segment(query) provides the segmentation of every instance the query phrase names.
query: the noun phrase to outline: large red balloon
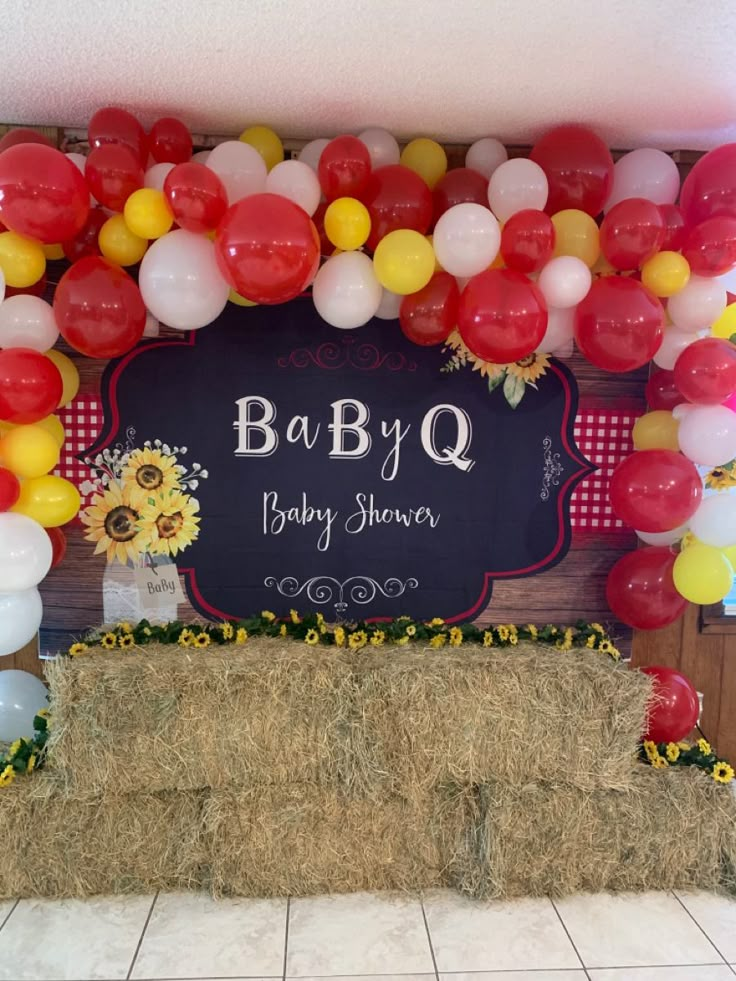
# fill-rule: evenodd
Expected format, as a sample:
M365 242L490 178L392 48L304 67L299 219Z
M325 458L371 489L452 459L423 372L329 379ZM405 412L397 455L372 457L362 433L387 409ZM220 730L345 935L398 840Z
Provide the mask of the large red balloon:
M62 562L66 553L67 545L66 537L61 528L55 527L45 528L52 545L52 559L51 568L54 568Z
M0 350L0 420L18 424L31 424L39 421L55 411L62 397L63 385L61 375L53 362L38 351L19 347Z
M531 354L541 342L547 328L547 310L544 298L539 288L522 274L511 269L490 269L471 278L462 292L458 312L458 327L464 342L470 351L482 360L502 364L514 362Z
M736 265L736 217L719 216L707 219L691 229L682 249L682 254L688 262L692 273L705 277L717 277L729 271Z
M638 268L661 249L666 233L666 227L659 207L651 201L641 198L629 198L617 203L605 216L600 229L600 245L604 256L614 268L621 270L632 270Z
M369 249L374 250L379 242L390 232L399 229L411 229L426 235L432 221L433 207L432 193L425 182L419 175L400 164L378 168L371 174L361 199L369 211L371 222L371 228L367 243Z
M164 117L154 123L148 135L148 142L150 154L156 162L171 162L175 164L181 164L191 159L193 146L191 134L185 125L176 118Z
M660 204L659 208L665 227L665 236L661 246L662 251L680 251L684 245L689 231L681 208L674 204Z
M696 511L702 499L702 481L695 464L674 450L649 449L635 452L623 460L616 468L610 478L609 493L612 508L616 516L628 526L644 532L663 532L672 530L686 523Z
M110 216L100 207L94 207L90 210L84 226L75 238L62 243L62 247L67 260L73 263L86 256L101 254L98 241L100 229Z
M407 338L418 345L427 346L444 342L456 325L460 294L456 279L444 271L435 274L430 281L422 290L404 297L401 304L399 314L400 327Z
M148 144L145 132L139 121L130 113L125 110L114 107L106 107L97 111L90 120L88 127L88 140L91 148L95 148L110 144L119 144L127 146L133 151L140 166L145 166L148 156Z
M575 335L577 344L584 356L596 366L608 371L617 372L631 371L642 366L652 359L661 345L664 334L664 310L658 298L639 282L630 278L607 276L594 281L587 295L575 310Z
M38 131L29 128L21 127L9 130L0 140L0 153L12 146L27 143L34 143L51 147L55 146L51 140Z
M218 227L215 242L215 254L221 273L233 289L242 296L258 303L271 304L283 303L296 297L312 282L319 264L320 244L317 230L307 214L290 199L267 193L252 195L240 200L230 207Z
M565 209L579 209L594 217L601 212L612 188L614 172L614 164L610 151L604 142L588 128L576 125L563 125L552 130L540 139L532 150L530 156L545 172L549 185L549 194L545 210L551 215Z
M680 195L680 204L689 225L694 226L710 218L718 216L736 217L736 143L730 143L714 149L698 160L683 182Z
M353 197L360 197L365 188L371 173L371 164L370 155L365 144L355 136L344 135L331 140L324 149L319 159L318 172L320 184L328 202L344 196Z
M55 292L53 305L56 322L62 336L75 350L90 357L111 358L120 356L134 347L142 337L146 319L146 310L139 288L127 272L102 257L88 256L73 264L62 277Z
M555 242L555 228L551 219L545 212L531 209L526 209L513 214L503 226L500 250L502 258L507 267L527 274L540 270L552 255Z
M434 210L433 219L434 223L450 208L461 203L476 203L488 208L488 180L481 174L469 168L457 168L446 173L435 186L432 193Z
M114 211L122 211L128 197L135 191L143 187L144 181L144 172L133 151L127 145L110 143L92 150L86 160L85 177L89 190L100 204Z
M643 673L653 677L653 699L649 702L647 728L643 737L656 743L677 742L688 736L696 726L699 714L699 701L697 692L688 678L676 670L661 666L653 666L640 669Z
M10 510L17 501L20 495L20 483L15 475L8 469L0 467L0 512L4 512Z
M606 588L607 603L614 615L622 622L636 629L650 630L658 629L676 621L685 611L688 602L676 591L672 574L676 553L668 547L646 547L626 554L615 563L608 576Z
M690 402L703 405L719 405L736 393L736 347L727 340L714 337L698 339L684 349L677 359L674 369L674 382L681 393Z
M661 369L653 372L647 382L645 393L648 407L652 410L661 410L670 411L677 406L687 401L677 387L675 383L674 372L665 369Z
M48 244L53 244L75 236L83 226L89 211L89 193L83 176L71 160L58 150L38 143L21 143L9 148L0 155L0 218L7 229Z
M228 207L228 199L224 185L217 174L202 164L190 161L176 165L165 178L163 189L171 207L177 224L182 228L197 233L207 232L217 227Z

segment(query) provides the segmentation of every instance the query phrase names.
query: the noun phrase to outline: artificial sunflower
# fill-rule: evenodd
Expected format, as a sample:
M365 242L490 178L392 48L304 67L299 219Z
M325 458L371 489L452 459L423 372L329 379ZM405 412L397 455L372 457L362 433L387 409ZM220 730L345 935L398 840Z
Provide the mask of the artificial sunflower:
M269 610L262 610L261 613L261 618L269 622L273 622L276 618L276 614Z
M653 768L661 769L668 768L669 764L665 758L657 754L657 757L651 760L651 764Z
M340 647L344 646L346 637L345 630L340 626L335 628L333 635L335 645Z
M93 496L91 505L79 513L80 519L87 527L85 539L96 543L94 555L105 553L108 565L116 561L123 565L136 562L140 555L144 545L139 524L139 513L133 505L128 489L123 489L116 483L110 483L102 492Z
M442 618L436 617L429 621L429 627L439 627L444 625L445 621Z
M396 640L396 644L399 646L403 646L409 643L411 637L404 635Z
M248 631L244 628L238 628L235 640L237 644L243 644L247 641L248 637Z
M295 609L291 609L289 613L290 619L293 624L300 624L301 620L298 613Z
M596 642L596 636L592 634L587 638L586 647L590 649L595 648Z
M541 353L533 353L516 362L506 365L506 369L507 373L522 380L528 384L536 382L539 378L545 374L546 370L549 366L549 355Z
M714 468L705 474L705 485L707 489L724 490L736 487L736 472L730 469L730 463L728 465Z
M473 371L477 371L481 376L490 380L500 377L505 371L507 366L484 361L471 352L464 343L458 330L452 330L446 341L446 347L451 349L454 353L451 363L455 369L470 363Z
M68 652L71 657L75 657L84 654L87 649L87 644L79 642L71 645Z
M406 627L406 634L408 637L412 637L416 635L417 629L415 625L411 624Z
M445 634L437 634L431 638L429 644L431 648L437 649L445 645L447 638Z
M16 739L11 745L8 751L8 757L10 758L14 757L21 748L24 740Z
M449 641L451 646L460 646L463 642L463 637L462 630L458 627L451 627L449 634Z
M288 631L287 629L287 625L283 622L280 627L279 633L282 638L287 636Z
M697 742L698 748L703 755L710 755L712 751L712 748L709 742L705 738L700 738Z
M719 761L714 766L712 772L712 776L715 781L720 783L727 784L731 782L734 778L734 770L729 764L724 761Z
M178 640L178 643L180 646L187 647L191 646L194 640L194 635L192 631L185 628L181 633Z
M225 640L231 640L234 635L234 629L232 624L228 622L223 623L221 628L224 641Z
M15 770L11 765L7 765L0 774L0 787L4 787L10 785L13 781L15 777Z
M509 638L510 634L508 628L504 625L498 625L496 629L500 640L503 642L507 642Z
M141 507L139 523L142 539L151 553L175 556L189 546L199 535L198 525L201 519L196 516L199 510L199 502L178 490L173 490L148 496Z
M591 628L601 635L605 634L605 630L601 624L596 622L590 624Z
M530 635L532 639L536 639L538 635L538 630L536 626L532 624L527 624L526 629Z
M643 747L647 756L650 761L658 756L658 749L657 745L654 741L648 740L643 741Z
M308 645L313 646L318 644L320 639L320 635L318 631L312 628L307 631L305 638L305 643Z
M106 632L101 638L100 643L102 647L109 650L114 649L117 645L117 638L115 634L110 632Z
M666 747L666 756L669 762L673 762L677 761L680 755L680 749L677 743L669 742Z
M353 649L356 649L365 646L368 642L367 632L360 630L362 631L356 631L351 633L348 638L348 646Z
M370 644L374 646L383 646L385 639L385 632L381 630L375 630L372 634L370 638Z
M179 475L181 471L175 456L165 454L159 449L146 446L142 449L133 450L122 472L122 479L133 503L140 503L149 497L158 493L180 490Z
M120 635L118 639L118 645L122 648L129 648L135 645L135 641L133 635L130 633L126 633Z
M493 646L493 633L489 630L485 630L483 636L483 647L489 647Z
M36 754L30 754L27 764L26 771L29 774L33 772L35 768L37 759Z
M210 635L203 631L202 631L195 635L194 636L194 646L198 648L205 648L209 646L211 641Z

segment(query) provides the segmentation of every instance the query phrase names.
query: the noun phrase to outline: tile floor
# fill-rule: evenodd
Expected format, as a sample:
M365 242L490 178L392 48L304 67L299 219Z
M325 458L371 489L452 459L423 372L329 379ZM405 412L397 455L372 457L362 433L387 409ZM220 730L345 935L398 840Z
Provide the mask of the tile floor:
M525 900L509 903L478 903L450 892L432 892L421 897L365 894L290 900L228 900L217 902L197 893L87 900L0 902L0 979L58 981L173 979L332 979L338 981L575 981L727 981L736 977L736 903L704 894L655 893L633 896L580 896L560 901Z

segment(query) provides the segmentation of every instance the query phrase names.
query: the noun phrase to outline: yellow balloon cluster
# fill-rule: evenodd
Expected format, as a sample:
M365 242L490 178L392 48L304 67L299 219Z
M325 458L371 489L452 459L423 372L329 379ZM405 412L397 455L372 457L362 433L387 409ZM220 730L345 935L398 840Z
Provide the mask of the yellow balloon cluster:
M174 221L174 215L163 192L154 188L140 188L132 193L125 202L123 214L125 224L132 235L144 240L160 238L170 230Z
M667 449L679 452L678 434L679 426L679 421L674 419L671 411L657 410L645 414L637 419L633 427L632 436L635 450L658 449Z
M408 143L401 154L400 163L404 166L418 174L432 190L447 171L448 163L444 148L436 141L426 138L417 138Z
M0 439L0 464L20 478L34 478L48 473L59 464L60 445L53 434L38 425L19 425L14 427Z
M663 298L669 297L681 291L688 283L690 276L690 266L686 259L679 253L671 251L663 251L654 255L641 266L641 283L648 288L657 296Z
M44 274L46 267L46 257L40 243L11 231L0 232L0 267L7 285L14 288L26 288L38 282Z
M689 601L701 605L706 605L721 602L732 588L734 573L733 568L723 550L698 542L682 550L673 564L673 577L675 586L680 594Z
M376 277L384 288L397 295L407 295L422 289L431 279L435 269L435 257L433 249L426 237L417 231L404 229L390 232L377 245L373 260Z
M553 215L551 219L555 229L555 243L553 256L573 256L580 259L590 268L595 267L600 255L600 248L599 229L594 219L586 213L577 209L566 209Z
M358 249L365 243L370 232L371 222L368 210L361 202L354 198L344 197L333 201L326 210L324 217L324 225L325 233L332 244L342 251L349 251Z
M98 242L101 254L113 262L121 266L129 266L134 265L141 261L148 247L148 240L131 231L123 215L118 214L110 217L102 226L98 235Z
M74 518L79 511L81 500L77 488L66 479L53 475L43 475L38 477L22 480L19 499L11 510L28 516L46 528L62 526Z
M284 148L282 142L276 133L267 126L257 125L248 128L242 132L239 138L241 142L249 144L261 155L269 171L284 159Z

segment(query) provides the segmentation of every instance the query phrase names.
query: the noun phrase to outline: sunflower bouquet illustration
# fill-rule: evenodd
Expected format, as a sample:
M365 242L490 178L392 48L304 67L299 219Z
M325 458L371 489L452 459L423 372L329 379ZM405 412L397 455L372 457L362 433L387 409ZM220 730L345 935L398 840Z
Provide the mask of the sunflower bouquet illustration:
M452 352L449 360L440 370L444 373L449 373L463 369L469 365L486 380L491 393L502 384L504 397L511 408L516 408L524 396L527 385L537 389L536 381L546 373L549 363L549 355L541 353L534 353L516 362L508 364L498 364L485 361L479 358L470 351L463 342L458 330L453 330L448 338L442 351Z

